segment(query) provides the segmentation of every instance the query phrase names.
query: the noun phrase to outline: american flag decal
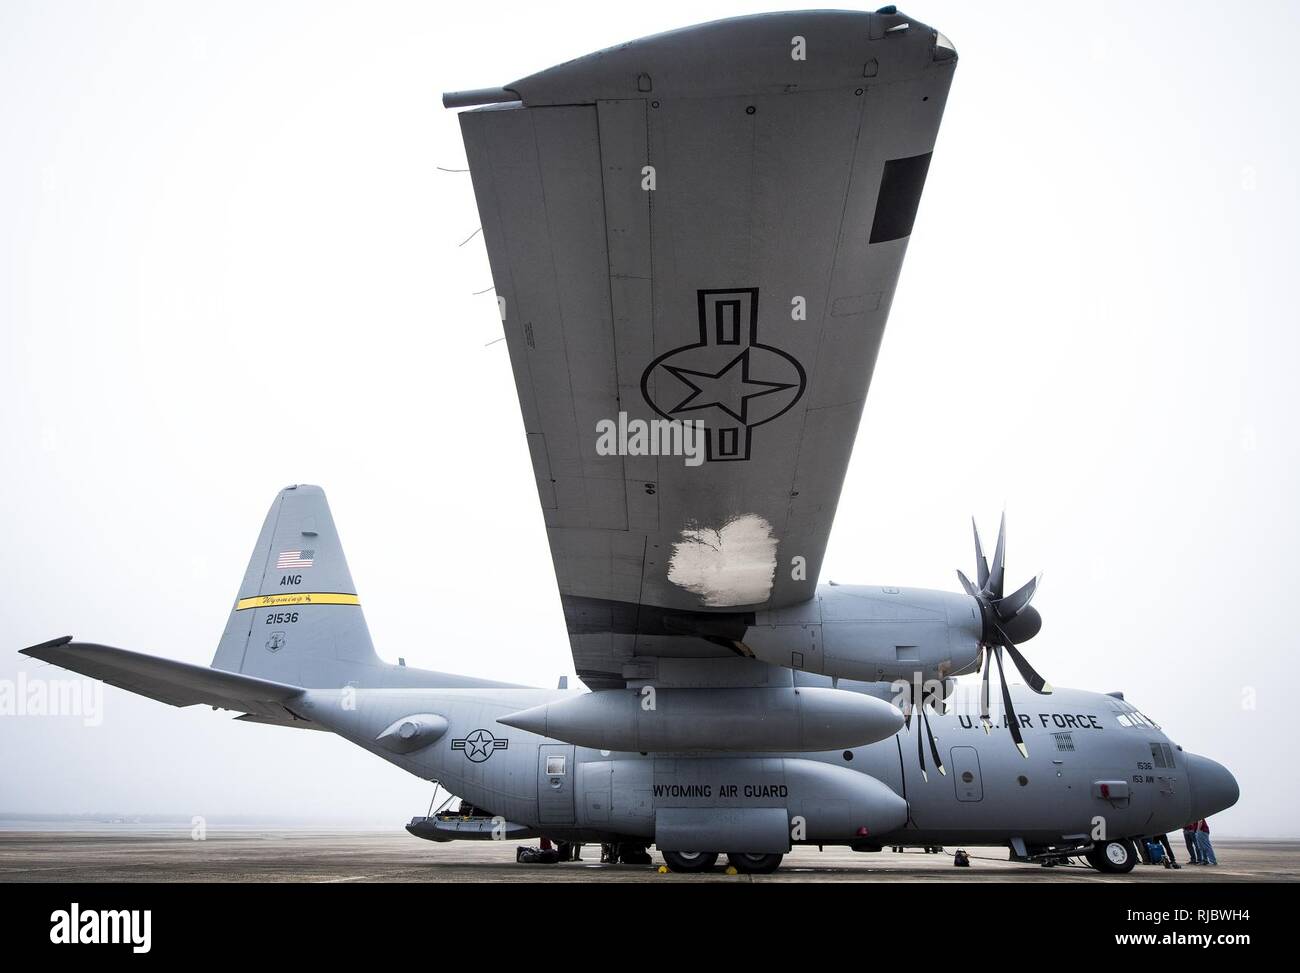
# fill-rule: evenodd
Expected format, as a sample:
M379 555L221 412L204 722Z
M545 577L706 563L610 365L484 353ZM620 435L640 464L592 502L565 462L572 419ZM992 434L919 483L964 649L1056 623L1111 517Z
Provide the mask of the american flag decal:
M293 550L279 553L276 564L277 570L288 570L306 568L313 566L314 550Z

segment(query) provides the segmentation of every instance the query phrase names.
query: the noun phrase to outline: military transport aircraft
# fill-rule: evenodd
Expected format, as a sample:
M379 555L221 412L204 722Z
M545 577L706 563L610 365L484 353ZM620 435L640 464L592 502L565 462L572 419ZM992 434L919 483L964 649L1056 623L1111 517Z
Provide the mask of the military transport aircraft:
M1016 859L1049 861L1079 853L1104 872L1132 868L1135 838L1167 831L1235 804L1238 785L1219 763L1184 752L1121 696L1051 688L1017 648L1040 630L1033 582L1006 593L1005 521L989 559L976 532L976 574L957 592L817 584L826 543L957 59L953 45L931 28L887 6L877 12L811 11L748 16L666 33L579 58L500 88L444 95L460 119L575 663L590 692L526 688L386 664L375 654L324 493L314 485L284 488L271 508L210 669L63 637L24 653L176 706L206 704L242 713L241 720L331 731L462 798L460 811L415 820L410 831L437 840L545 837L611 845L625 861L641 860L652 843L675 871L707 870L724 852L739 871L770 872L795 844L840 845L860 850L953 843L1006 844ZM956 677L981 671L977 703L959 705ZM1026 687L1007 685L1004 659L1022 674Z

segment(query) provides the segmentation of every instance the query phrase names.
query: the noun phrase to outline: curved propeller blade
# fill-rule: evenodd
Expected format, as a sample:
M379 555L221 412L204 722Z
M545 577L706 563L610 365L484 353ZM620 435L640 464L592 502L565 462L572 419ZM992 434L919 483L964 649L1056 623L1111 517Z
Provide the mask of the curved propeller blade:
M937 745L936 739L931 729L928 718L923 707L921 715L925 725L925 729L929 744L932 757L936 767L941 775L946 776L946 769L942 763Z
M1041 675L1037 673L1019 650L1012 643L1006 642L1006 647L1022 677L1032 690L1040 694L1049 694L1053 693L1053 688Z
M1049 694L1053 691L1051 685L1039 674L1033 668L1024 656L1016 647L1014 642L1002 627L995 622L990 622L999 638L1002 646L1008 649L1017 669L1030 687L1039 694Z
M992 648L986 647L980 699L981 717L981 722L987 736L990 731L991 723L989 713L990 695L989 682Z
M957 574L961 583L967 594L974 598L979 599L980 593L960 569L958 569Z
M918 758L923 782L928 782L921 729L924 718L924 713L922 712L918 715L917 726L917 738Z
M916 715L917 757L923 782L928 782L928 775L925 751L927 743L935 767L941 775L946 776L946 770L926 710L926 698L919 688L914 686L904 709L905 726L910 732L912 716ZM919 702L915 699L914 693L921 693Z
M982 586L982 590L993 600L1000 600L1003 596L1003 590L1005 575L1005 533L1006 523L1005 512L1003 512L1000 522L999 531L989 577L986 585Z
M994 609L1001 621L1008 621L1018 615L1031 601L1041 580L1041 573L1012 594L992 603Z
M989 565L983 551L981 541L976 522L974 517L972 517L972 527L973 531L977 562L977 575L980 589L982 589L987 583L989 575Z
M1027 750L1019 726L1018 717L1015 712L1005 675L1004 664L1002 658L1002 647L998 646L996 650L1004 709L1004 714L1012 737L1022 757L1027 758Z

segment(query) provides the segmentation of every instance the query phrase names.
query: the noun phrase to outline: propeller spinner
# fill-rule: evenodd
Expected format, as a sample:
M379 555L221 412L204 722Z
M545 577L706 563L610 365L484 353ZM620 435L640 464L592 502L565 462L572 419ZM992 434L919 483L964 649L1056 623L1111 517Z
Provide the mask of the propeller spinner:
M957 572L964 589L979 605L983 623L981 643L984 655L981 696L981 720L986 733L990 731L989 704L989 683L992 664L996 658L1004 711L1012 738L1023 757L1028 756L1005 676L1003 654L1005 650L1030 688L1041 695L1052 692L1050 684L1036 672L1018 649L1017 644L1031 639L1041 628L1041 615L1030 604L1042 576L1036 577L1009 595L1004 595L1005 565L1005 514L1003 514L991 566L984 554L977 527L972 520L976 552L978 587L961 571Z

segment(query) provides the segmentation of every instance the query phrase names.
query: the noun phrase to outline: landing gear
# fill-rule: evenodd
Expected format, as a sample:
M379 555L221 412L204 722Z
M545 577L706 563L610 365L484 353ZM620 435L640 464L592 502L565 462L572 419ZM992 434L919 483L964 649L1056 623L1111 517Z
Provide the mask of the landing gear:
M715 865L718 858L718 853L661 851L666 864L671 871L679 873L696 873L708 871Z
M727 857L730 863L738 872L750 874L769 874L774 872L779 868L784 856L780 854L766 854L728 853Z
M698 873L710 871L717 862L720 853L661 851L665 863L671 871L679 873ZM737 872L745 874L769 874L776 871L785 857L781 854L726 853L730 864Z
M1085 854L1086 859L1097 870L1104 873L1121 874L1132 871L1137 861L1137 852L1132 842L1127 840L1114 840L1097 843Z

